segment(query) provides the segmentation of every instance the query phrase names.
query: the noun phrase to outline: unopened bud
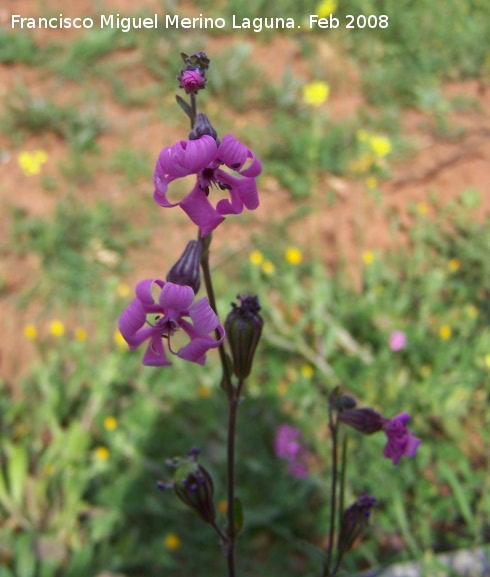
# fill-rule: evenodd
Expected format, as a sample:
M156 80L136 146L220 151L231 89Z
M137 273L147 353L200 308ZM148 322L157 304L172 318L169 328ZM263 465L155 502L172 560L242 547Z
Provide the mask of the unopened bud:
M171 268L167 275L166 280L175 284L183 286L190 286L196 295L200 287L200 264L202 248L200 242L196 240L191 240L187 245L183 253L176 263Z
M216 130L215 130L206 114L202 113L198 113L195 120L193 129L189 134L189 140L196 140L200 138L205 135L208 135L215 139L218 146L219 142Z
M192 93L196 94L201 89L205 88L206 79L199 70L182 70L177 79L179 80L179 87L184 89L187 94Z
M360 409L356 409L341 411L338 416L338 420L350 426L364 434L369 435L381 430L386 421L381 415L372 409L368 408L362 408Z
M376 503L376 499L364 493L363 493L357 501L343 512L338 541L338 547L339 555L342 556L351 549L355 542L361 535L367 526L371 510Z
M232 310L229 314L225 322L225 329L230 346L233 360L234 372L238 379L245 379L250 373L255 352L262 333L263 320L259 313L260 307L257 295L244 295L237 297L242 305L238 306L232 302Z
M213 497L214 497L214 486L212 478L208 471L196 461L193 456L179 466L174 475L174 490L179 499L189 507L197 512L201 519L207 523L214 523L216 516Z

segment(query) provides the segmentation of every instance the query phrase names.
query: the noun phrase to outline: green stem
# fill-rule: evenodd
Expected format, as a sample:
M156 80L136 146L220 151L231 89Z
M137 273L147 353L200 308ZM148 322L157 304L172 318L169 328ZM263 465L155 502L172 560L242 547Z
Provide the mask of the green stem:
M330 569L332 557L335 529L337 485L338 475L338 429L337 424L333 419L331 408L329 407L328 411L329 417L329 427L331 432L332 442L332 473L331 484L329 532L327 550L327 555L323 570L322 577L330 577Z
M233 385L229 365L223 343L219 347L219 351L223 374L223 388L227 392L229 409L228 416L227 447L227 520L226 539L223 539L225 550L228 577L235 577L235 546L236 538L235 515L235 450L237 413L243 381L241 379L236 387ZM218 316L216 301L209 264L209 249L212 238L210 234L202 238L199 230L199 238L202 247L201 266L208 299L211 307ZM216 331L216 339L220 338L219 331Z

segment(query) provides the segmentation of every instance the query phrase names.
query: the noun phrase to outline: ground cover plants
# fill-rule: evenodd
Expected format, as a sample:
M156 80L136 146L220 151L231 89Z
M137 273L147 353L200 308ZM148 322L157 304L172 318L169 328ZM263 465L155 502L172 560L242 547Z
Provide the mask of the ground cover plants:
M489 542L488 415L490 357L487 192L484 179L471 188L466 180L450 200L444 188L414 181L423 196L406 196L395 211L385 190L400 173L396 162L411 168L419 141L411 139L403 107L408 103L422 108L423 138L473 145L470 120L478 114L478 138L484 138L484 100L459 102L445 95L442 79L472 76L485 86L485 2L446 3L457 31L435 16L433 5L383 4L394 23L385 36L365 30L330 37L343 66L326 57L322 31L288 37L270 64L253 55L286 39L282 32L233 37L224 49L217 34L170 38L186 53L197 38L212 58L206 89L198 92L198 112L207 112L221 140L229 131L261 161L262 173L257 178L260 207L227 217L214 231L209 260L220 324L231 335L236 334L225 318L238 294L259 294L263 327L238 411L235 454L236 508L230 514L227 400L234 397L215 349L209 349L205 367L188 361L192 352L174 334L163 341L171 367L142 367L146 346L131 352L117 327L118 318L130 306L140 279L163 278L197 232L184 211L158 207L153 201L151 178L157 153L188 139L189 119L174 102L180 58L159 35L81 36L73 44L21 35L16 51L0 38L1 73L13 90L4 96L0 145L2 216L0 293L5 339L2 349L0 415L0 577L103 575L223 575L233 564L219 551L237 525L235 574L313 576L335 572L335 554L327 572L328 524L332 510L332 423L328 423L328 403L349 412L351 398L332 395L336 387L378 413L409 413L411 434L422 440L414 459L383 459L386 434L349 429L343 510L358 500L363 490L377 499L362 537L342 560L344 575L408 559L423 559L427 575L436 574L439 552L482 546ZM209 490L208 478L188 454L195 445L202 449L197 461L213 476L216 532L201 521L211 519L182 484L190 473ZM334 214L340 236L343 212L354 193L359 200L352 226L353 244L340 246L325 233L324 222ZM337 114L335 94L354 79L364 103L351 114ZM171 485L173 471L166 460L180 456L180 496L200 512L189 511L171 490L160 492L156 482ZM385 244L374 244L371 225L381 214L390 236ZM172 189L172 202L181 202L195 184L195 176ZM77 105L89 80L93 116ZM219 178L225 198L233 175L245 168L236 165ZM341 15L360 9L355 2L328 6ZM180 90L181 106L192 115L192 97ZM201 74L202 62L187 61L183 68ZM290 62L271 81L270 66L277 70L287 54ZM266 15L266 3L255 4L256 16ZM298 4L280 6L297 18ZM117 64L118 81L104 77ZM428 50L437 39L447 50ZM141 79L142 91L134 91L134 77ZM209 198L214 204L219 190L211 188ZM425 174L423 163L410 174ZM135 346L133 332L121 329ZM364 522L350 527L352 537Z

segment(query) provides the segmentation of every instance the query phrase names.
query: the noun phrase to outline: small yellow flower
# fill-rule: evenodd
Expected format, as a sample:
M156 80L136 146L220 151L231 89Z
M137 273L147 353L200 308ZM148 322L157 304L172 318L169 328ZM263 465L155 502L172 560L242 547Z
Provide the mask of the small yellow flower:
M274 273L275 269L274 265L271 261L267 260L262 265L261 269L263 273L267 275L271 275Z
M119 297L124 298L129 296L131 292L131 289L129 285L125 283L120 283L116 288L116 292Z
M224 500L220 500L217 505L218 511L223 514L226 514L228 507L227 502Z
M114 341L120 351L127 351L129 347L119 330L116 330L113 335Z
M111 416L106 416L104 419L103 424L105 429L109 431L112 431L116 429L118 425L117 420L115 417Z
M362 257L363 261L365 265L369 265L373 263L375 258L375 256L373 252L371 251L364 251Z
M41 166L47 161L48 157L47 153L42 150L37 150L32 152L24 151L19 153L18 157L18 161L19 165L26 176L30 176L34 175L39 174L41 170Z
M330 89L328 83L321 81L316 81L303 86L303 101L308 105L315 107L319 107L327 101L329 97Z
M54 320L50 322L49 327L49 331L54 337L58 338L64 335L65 329L64 325L61 321L57 320Z
M439 335L442 340L448 340L451 338L452 332L451 327L447 325L442 325L444 326L441 326L439 331Z
M280 396L284 396L287 393L289 389L289 385L287 381L285 380L280 380L277 384L276 389L277 387L277 392Z
M209 398L211 395L211 388L207 386L201 385L198 390L198 393L201 398Z
M38 334L37 331L36 327L32 324L26 324L23 329L23 333L26 339L30 340L34 340L36 339Z
M490 369L490 354L486 354L485 357L485 364L488 369Z
M252 265L257 266L261 265L263 263L264 259L263 255L260 251L256 250L252 251L249 257L249 259Z
M302 260L302 255L303 257L301 250L295 247L289 247L286 252L285 257L288 262L293 265L298 265Z
M365 179L365 183L368 189L376 189L378 185L378 182L376 177L372 176L369 176Z
M315 12L320 18L325 18L332 14L336 11L337 7L337 2L334 0L322 0L317 6Z
M102 461L107 461L110 455L110 450L106 447L101 445L101 446L96 447L94 451L94 455L97 460Z
M379 135L373 135L370 139L370 146L375 155L381 158L385 157L390 153L392 149L390 140L386 137Z
M423 215L427 215L429 209L428 204L422 201L417 203L416 208L418 214Z
M448 270L451 272L457 272L459 269L461 264L458 258L453 258L449 260L448 265Z
M474 319L478 317L479 312L478 308L474 305L472 304L468 304L470 305L466 305L465 309L466 315L470 318Z
M181 546L181 540L177 535L173 533L170 533L164 537L164 544L166 548L170 551L174 551L178 550Z
M312 366L307 364L306 364L301 367L301 373L303 377L308 378L308 379L312 377L314 373L314 370Z
M75 336L76 340L80 341L84 341L87 340L88 336L88 335L87 331L83 328L80 327L75 330Z

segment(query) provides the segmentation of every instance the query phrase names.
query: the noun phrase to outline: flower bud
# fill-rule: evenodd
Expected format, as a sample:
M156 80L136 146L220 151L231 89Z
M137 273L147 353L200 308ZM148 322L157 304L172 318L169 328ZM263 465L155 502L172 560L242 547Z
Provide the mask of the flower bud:
M233 360L234 372L237 378L244 379L250 374L255 351L261 336L263 324L263 320L259 314L260 307L257 295L243 295L237 297L242 305L238 306L232 302L232 310L229 314L225 322L225 329L230 346Z
M200 287L200 262L202 249L199 241L191 240L187 245L183 253L176 263L172 267L166 276L166 280L175 284L183 286L190 286L196 295Z
M196 140L200 138L205 135L211 136L216 142L219 147L219 142L216 130L215 130L206 114L202 113L198 113L195 120L193 129L189 134L189 140Z
M212 478L208 471L196 461L196 457L191 455L188 460L183 461L176 470L174 477L174 490L179 499L190 508L195 510L203 521L207 523L214 523L216 515L213 498L214 494L214 486Z
M337 548L340 556L349 551L363 532L367 525L371 510L376 503L376 499L367 495L366 493L362 493L359 499L352 505L343 512L340 529Z
M179 87L184 89L187 94L192 93L196 94L199 90L205 88L206 79L199 70L182 70L178 77L179 83Z
M377 412L370 408L363 408L359 409L346 410L339 412L338 420L350 426L364 434L369 435L381 430L382 430L386 420Z

